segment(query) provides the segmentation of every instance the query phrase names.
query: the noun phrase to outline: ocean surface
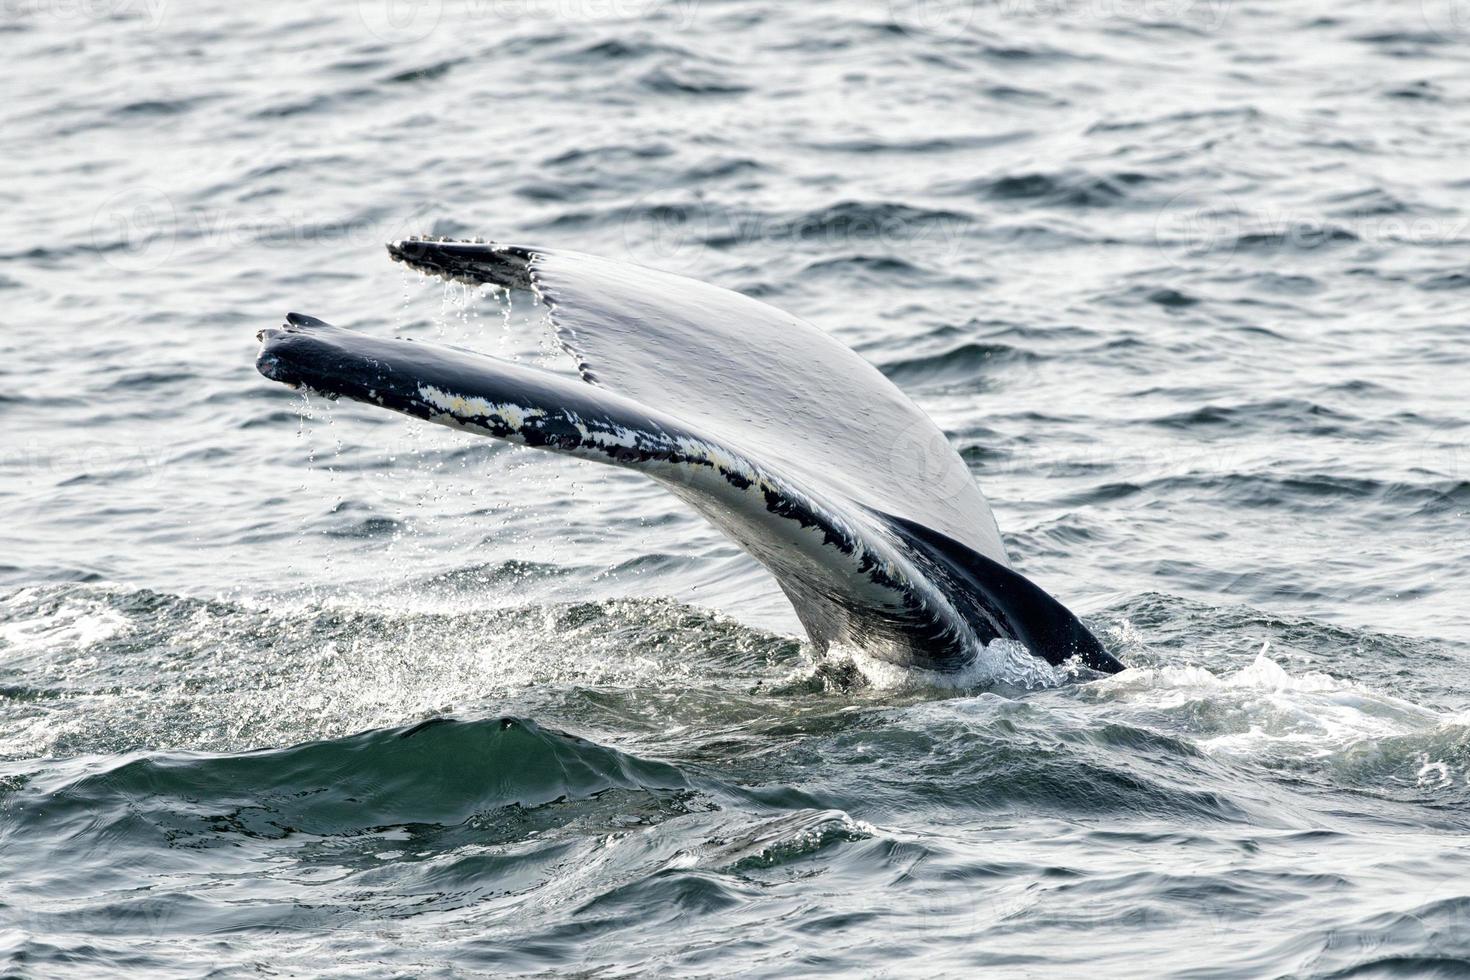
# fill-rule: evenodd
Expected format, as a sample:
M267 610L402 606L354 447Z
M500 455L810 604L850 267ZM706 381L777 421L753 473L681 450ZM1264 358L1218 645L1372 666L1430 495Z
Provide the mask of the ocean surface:
M0 974L7 976L766 976L1417 977L1470 975L1470 211L1470 14L1453 0L1028 0L784 4L765 0L385 0L309 5L136 0L13 0L0 6L0 891ZM809 319L874 361L944 428L990 499L1016 566L1079 612L1131 670L1093 681L1011 660L947 683L811 649L770 576L682 505L643 478L299 395L255 373L255 333L294 309L372 333L438 340L542 366L566 367L535 304L424 279L387 260L382 243L413 233L468 235L599 253L685 273L755 296Z

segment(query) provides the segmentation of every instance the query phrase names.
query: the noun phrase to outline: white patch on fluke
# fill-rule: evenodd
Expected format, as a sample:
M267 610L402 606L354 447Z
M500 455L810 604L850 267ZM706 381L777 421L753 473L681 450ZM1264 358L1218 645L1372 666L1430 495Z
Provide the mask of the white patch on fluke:
M420 385L419 396L431 405L461 421L470 421L487 418L498 418L514 430L520 430L528 420L544 416L544 411L505 402L492 402L482 397L451 394L431 385Z
M746 460L710 443L690 437L682 437L677 440L676 445L681 453L692 458L707 461L725 472L735 474L750 482L757 482L759 475L753 466Z

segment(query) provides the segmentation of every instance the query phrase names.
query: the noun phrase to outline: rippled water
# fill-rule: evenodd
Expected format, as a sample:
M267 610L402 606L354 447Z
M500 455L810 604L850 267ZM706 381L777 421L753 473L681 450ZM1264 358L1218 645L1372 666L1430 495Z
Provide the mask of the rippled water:
M1470 26L1455 2L1072 1L772 4L745 0L459 0L295 6L21 0L0 10L0 206L0 961L8 973L459 975L477 973L1174 975L1464 975L1470 968L1470 716L1465 681L1470 440L1466 393ZM1131 671L1092 683L1028 669L1013 650L956 685L809 652L778 589L750 560L651 483L346 406L307 402L253 372L254 332L296 308L359 329L442 340L544 365L558 365L536 307L422 280L387 262L380 243L412 232L470 234L613 255L699 276L805 315L874 360L948 431L986 490L1017 565L1084 615Z

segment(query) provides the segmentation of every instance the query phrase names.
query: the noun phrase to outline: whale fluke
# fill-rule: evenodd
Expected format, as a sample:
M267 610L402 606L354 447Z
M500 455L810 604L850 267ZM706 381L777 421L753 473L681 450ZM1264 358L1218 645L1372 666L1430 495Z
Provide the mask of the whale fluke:
M547 304L560 342L577 362L581 380L429 343L374 338L295 313L279 328L262 331L258 368L266 377L505 440L637 470L661 483L730 536L774 574L815 645L850 644L889 662L943 671L962 670L990 640L1007 636L1054 665L1075 657L1094 670L1116 672L1122 666L1063 605L1011 568L990 509L959 456L939 429L882 374L832 337L794 316L740 294L668 273L582 254L489 243L411 239L388 245L391 256L422 271L465 282L534 291Z

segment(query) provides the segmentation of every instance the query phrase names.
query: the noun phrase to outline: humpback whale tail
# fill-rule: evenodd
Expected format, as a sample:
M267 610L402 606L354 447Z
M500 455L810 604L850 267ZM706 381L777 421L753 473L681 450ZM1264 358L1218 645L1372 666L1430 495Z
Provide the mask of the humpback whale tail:
M815 644L847 643L889 662L943 671L962 670L992 639L1010 637L1053 665L1075 658L1091 669L1115 673L1122 666L1064 606L1010 567L994 518L964 464L937 427L874 367L816 327L750 297L675 275L582 254L495 244L410 239L387 246L394 259L443 278L536 292L547 305L561 345L576 359L581 380L428 343L371 337L295 313L282 327L262 331L258 368L266 377L500 439L642 471L714 523L771 571Z

